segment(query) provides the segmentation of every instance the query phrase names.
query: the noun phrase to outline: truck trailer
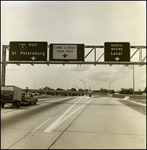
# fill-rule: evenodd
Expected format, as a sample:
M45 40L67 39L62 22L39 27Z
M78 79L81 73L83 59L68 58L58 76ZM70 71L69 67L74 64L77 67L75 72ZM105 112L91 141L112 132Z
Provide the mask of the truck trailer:
M17 107L18 108L20 107L22 99L22 89L16 86L6 85L7 86L2 86L1 89L1 107L4 108L4 105L7 103L12 103L12 105Z

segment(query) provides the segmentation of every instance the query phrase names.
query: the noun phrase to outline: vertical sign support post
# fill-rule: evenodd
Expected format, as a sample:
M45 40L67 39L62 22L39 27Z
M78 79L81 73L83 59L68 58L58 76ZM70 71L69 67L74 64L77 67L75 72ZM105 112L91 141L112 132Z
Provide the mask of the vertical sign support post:
M139 53L139 62L142 62L142 48L140 46ZM140 64L139 66L141 66Z
M135 79L134 68L134 64L133 67L133 100L134 100L135 88Z
M1 80L1 86L5 86L5 79L6 65L5 63L6 59L6 48L3 44L2 49L2 67Z
M96 62L96 48L94 48L94 62ZM96 65L96 64L95 63L95 65Z

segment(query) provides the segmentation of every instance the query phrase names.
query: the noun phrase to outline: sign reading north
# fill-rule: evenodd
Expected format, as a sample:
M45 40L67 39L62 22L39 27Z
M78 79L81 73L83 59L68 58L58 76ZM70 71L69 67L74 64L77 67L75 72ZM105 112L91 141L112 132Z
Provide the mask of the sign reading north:
M84 44L50 44L50 61L84 61Z
M10 42L9 60L12 61L47 61L47 42Z
M105 61L130 61L130 43L128 42L105 42L104 45L104 55L105 53L104 57Z

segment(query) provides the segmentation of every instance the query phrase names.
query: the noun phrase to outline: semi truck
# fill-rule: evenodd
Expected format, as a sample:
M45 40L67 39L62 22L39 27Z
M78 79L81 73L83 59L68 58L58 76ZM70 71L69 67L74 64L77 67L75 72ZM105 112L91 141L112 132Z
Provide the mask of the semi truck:
M1 107L4 108L4 105L7 103L12 103L12 105L17 107L18 108L20 107L22 99L22 89L16 86L7 85L5 86L1 86Z

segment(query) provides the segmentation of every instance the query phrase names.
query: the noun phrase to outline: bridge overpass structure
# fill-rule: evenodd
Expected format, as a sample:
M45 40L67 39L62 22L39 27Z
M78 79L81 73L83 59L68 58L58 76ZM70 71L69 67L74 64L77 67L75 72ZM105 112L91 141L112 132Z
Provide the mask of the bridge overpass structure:
M89 92L82 91L78 91L66 90L48 90L44 89L46 90L42 89L30 89L28 90L34 93L38 93L47 95L51 95L56 96L56 95L67 96L81 96L85 94L88 94ZM23 89L23 91L26 91L26 89Z

